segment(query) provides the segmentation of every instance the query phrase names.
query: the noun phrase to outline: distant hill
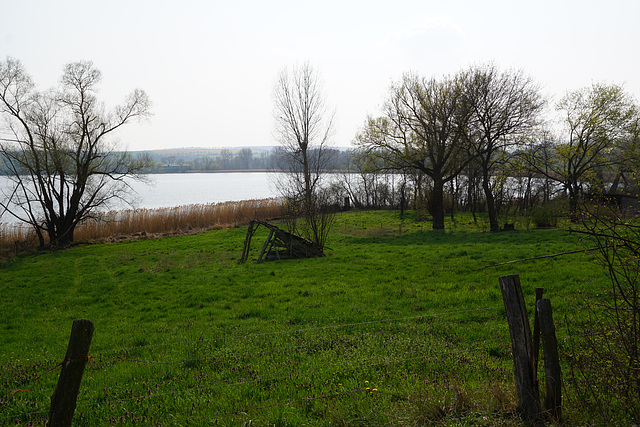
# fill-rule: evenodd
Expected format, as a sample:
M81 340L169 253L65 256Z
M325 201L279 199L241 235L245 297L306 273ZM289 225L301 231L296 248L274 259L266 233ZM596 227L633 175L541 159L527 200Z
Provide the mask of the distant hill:
M258 157L270 154L274 149L279 147L273 146L244 146L242 147L231 147L209 148L196 147L178 148L150 150L145 150L131 151L131 154L148 154L153 161L160 161L163 159L171 159L175 161L182 161L186 162L193 161L200 158L219 158L224 149L229 155L236 156L242 149L251 149L253 157ZM354 147L331 147L343 151L349 150Z
M171 158L184 161L192 161L198 158L208 157L215 158L220 157L223 150L234 156L238 154L243 149L251 149L254 156L269 153L276 147L270 146L254 146L252 147L233 147L211 148L200 148L196 147L192 148L176 148L166 149L148 150L132 151L131 154L147 154L151 156L152 160L159 161L162 159Z

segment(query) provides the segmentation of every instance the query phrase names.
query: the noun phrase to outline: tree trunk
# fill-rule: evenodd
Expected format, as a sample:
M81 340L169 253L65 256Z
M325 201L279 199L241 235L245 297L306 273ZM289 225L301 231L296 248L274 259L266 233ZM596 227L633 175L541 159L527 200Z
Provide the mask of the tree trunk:
M476 184L475 179L469 176L467 180L467 198L468 208L472 214L474 223L475 224L477 223L476 208L476 203L475 188Z
M454 213L456 206L456 201L457 199L456 194L457 190L455 184L454 186L454 181L450 181L451 189L451 194L450 192L451 197L450 218L453 223L454 219Z
M500 231L497 215L495 203L495 199L490 187L490 178L488 174L488 170L483 171L483 180L482 185L485 195L487 206L487 211L489 219L490 225L490 231L495 232Z
M58 218L56 221L52 221L48 226L49 245L53 247L58 247L63 248L69 246L74 240L75 223L73 218Z
M569 218L572 223L579 223L578 212L578 204L579 194L578 190L577 185L569 184L568 188L569 196Z
M406 189L406 180L404 180L401 185L400 192L400 215L401 219L404 219L404 214L406 199L406 193L405 195Z
M618 172L615 177L609 189L609 193L615 194L617 191L618 186L621 178L622 176L622 172Z
M431 199L429 204L430 208L430 213L433 219L433 230L441 230L445 228L444 221L445 217L444 208L444 184L441 179L433 179L433 187L431 195Z

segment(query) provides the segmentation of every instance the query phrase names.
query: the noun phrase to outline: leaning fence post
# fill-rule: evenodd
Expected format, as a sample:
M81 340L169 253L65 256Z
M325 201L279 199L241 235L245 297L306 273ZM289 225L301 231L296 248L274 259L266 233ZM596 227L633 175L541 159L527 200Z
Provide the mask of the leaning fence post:
M533 353L531 332L525 303L518 275L509 275L498 278L500 285L510 332L513 359L516 390L519 401L518 409L523 420L534 425L542 425L543 421L539 398L539 393L536 385L533 361Z
M544 360L544 364L546 384L545 410L557 421L561 421L561 407L562 403L561 392L561 371L558 352L557 342L552 314L551 304L549 299L542 299L537 302L536 307L539 316Z
M88 353L94 330L94 325L91 321L84 319L76 319L73 323L67 351L63 361L61 371L55 391L51 398L51 402L48 426L52 427L63 426L71 426L81 381L86 363L88 359Z

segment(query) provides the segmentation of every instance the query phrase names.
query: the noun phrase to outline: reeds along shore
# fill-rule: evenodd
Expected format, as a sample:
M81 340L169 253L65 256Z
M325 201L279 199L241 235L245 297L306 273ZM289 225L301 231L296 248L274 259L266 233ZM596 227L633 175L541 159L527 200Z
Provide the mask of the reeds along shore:
M88 220L77 227L74 233L74 241L121 240L134 235L176 234L198 230L218 229L248 224L251 219L265 220L283 216L283 207L280 199L270 198L271 199L236 201L211 204L198 204L156 209L136 209L105 212L94 220ZM0 249L4 251L22 251L38 245L34 232L28 227L0 226Z

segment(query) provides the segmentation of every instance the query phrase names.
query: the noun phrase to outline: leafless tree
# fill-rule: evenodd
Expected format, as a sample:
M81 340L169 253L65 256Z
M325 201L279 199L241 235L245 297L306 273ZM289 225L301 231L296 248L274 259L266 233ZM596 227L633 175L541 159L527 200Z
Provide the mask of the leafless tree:
M523 142L525 137L539 122L538 118L544 103L534 82L521 71L508 71L500 72L495 65L472 66L464 75L465 97L472 114L468 129L469 145L471 152L481 171L481 181L487 207L491 231L500 231L492 179L508 158L508 152L516 145Z
M125 200L129 189L126 179L140 172L145 162L133 158L125 151L119 150L108 140L112 133L133 119L146 117L149 113L150 101L143 90L134 90L121 105L108 113L95 96L102 75L91 62L77 62L66 65L58 88L42 92L37 91L32 80L18 60L8 58L0 64L0 114L4 120L0 150L3 171L13 184L0 206L16 219L32 226L42 247L46 244L56 247L65 246L72 242L75 228L80 223L95 216L96 211L115 199Z
M334 114L327 109L321 78L316 69L307 63L294 68L282 70L277 79L274 90L274 108L275 132L282 148L278 151L279 167L288 173L286 182L280 183L281 191L304 220L298 231L324 248L333 216L326 205L322 179L326 172L328 163L334 151L329 148L330 138L332 134Z
M377 156L375 152L369 152L361 147L346 152L347 163L337 176L335 184L353 203L355 208L362 209L379 208L397 206L402 210L406 205L406 199L402 195L406 196L407 178L406 174L398 174L393 171L389 172L381 157Z

